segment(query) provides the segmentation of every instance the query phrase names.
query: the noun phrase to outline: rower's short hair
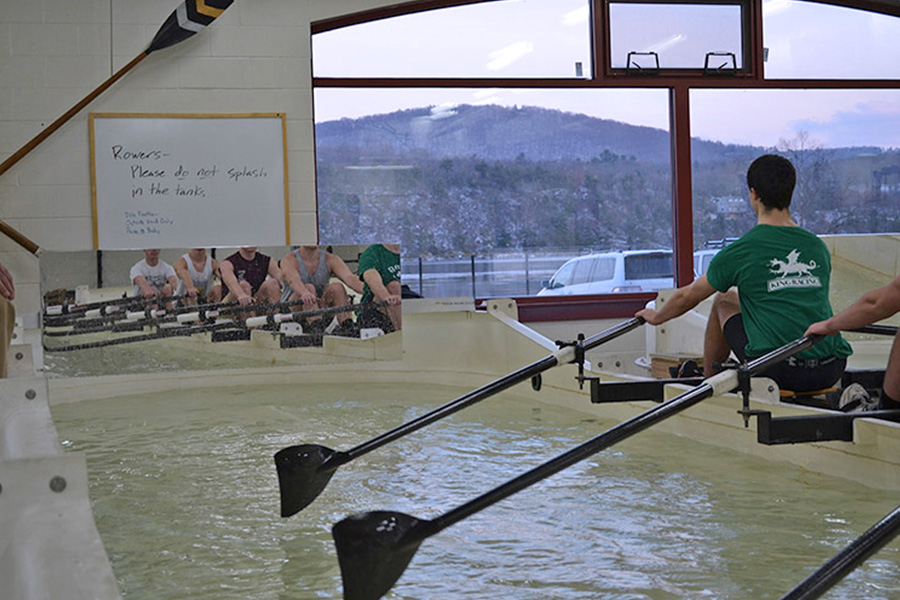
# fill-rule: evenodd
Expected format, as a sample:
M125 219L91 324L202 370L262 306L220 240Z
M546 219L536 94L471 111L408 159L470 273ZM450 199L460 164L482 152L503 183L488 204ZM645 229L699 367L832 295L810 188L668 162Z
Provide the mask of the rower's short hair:
M785 209L790 206L793 192L796 182L796 171L792 163L787 159L779 155L767 154L756 158L747 170L747 186L755 191L763 205L769 208L780 209Z

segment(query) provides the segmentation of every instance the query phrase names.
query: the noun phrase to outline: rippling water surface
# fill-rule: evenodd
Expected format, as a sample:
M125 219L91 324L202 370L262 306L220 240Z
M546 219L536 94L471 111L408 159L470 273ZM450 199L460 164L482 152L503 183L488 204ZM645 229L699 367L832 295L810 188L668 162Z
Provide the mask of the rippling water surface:
M404 386L343 384L238 388L158 394L56 406L53 411L60 437L68 449L87 452L96 522L126 600L205 599L271 600L341 598L340 575L330 533L331 525L351 513L376 509L398 510L421 518L435 517L600 433L614 423L602 419L602 407L593 418L508 396L491 398L341 467L318 500L293 518L281 519L273 454L284 446L311 441L344 451L469 390L427 385ZM432 600L574 600L777 599L898 505L898 494L875 490L650 430L581 462L425 540L407 570L386 598ZM896 540L832 590L827 598L859 600L900 599L900 545Z

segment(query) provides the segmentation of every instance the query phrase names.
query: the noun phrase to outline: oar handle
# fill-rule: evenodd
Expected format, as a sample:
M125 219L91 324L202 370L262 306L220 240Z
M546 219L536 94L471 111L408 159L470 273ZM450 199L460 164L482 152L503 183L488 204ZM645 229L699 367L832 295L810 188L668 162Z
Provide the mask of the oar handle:
M738 371L727 370L706 379L702 384L617 425L577 447L446 513L426 523L429 536L511 495L641 431L696 404L706 398L732 390L738 385ZM747 369L751 375L763 371L772 365L810 347L819 337L803 337L749 363Z
M818 598L834 585L900 533L900 505L897 508L872 527L800 584L781 599L783 600L813 600Z
M882 335L893 336L897 335L898 331L898 327L894 326L874 324L871 324L860 328L851 330L852 332L862 333Z

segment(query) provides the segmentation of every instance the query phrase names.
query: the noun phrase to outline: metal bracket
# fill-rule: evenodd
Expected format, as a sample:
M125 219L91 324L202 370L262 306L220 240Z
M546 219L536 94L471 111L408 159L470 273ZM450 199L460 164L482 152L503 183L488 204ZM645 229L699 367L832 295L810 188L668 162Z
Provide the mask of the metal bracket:
M571 362L578 366L578 374L575 379L579 382L579 389L583 389L584 383L587 379L584 375L585 349L583 343L585 339L585 335L583 333L579 333L575 342L569 342L555 341L559 349L570 346L574 348L575 357Z
M725 75L733 75L737 72L736 57L733 52L708 52L705 56L703 74L707 76L714 75L720 76ZM717 66L710 67L710 60L714 57L725 57L726 60ZM728 59L730 59L730 66Z
M659 74L660 68L658 52L632 52L627 53L626 74L631 75L655 75ZM643 57L653 59L654 66L643 66L634 59L638 57Z
M665 386L674 383L692 386L698 385L705 380L701 377L645 380L635 381L620 381L602 382L596 377L587 378L590 382L591 402L597 404L641 400L651 400L657 402L663 402L665 398Z
M900 423L900 410L884 410L841 413L772 417L770 411L757 410L752 412L757 418L757 441L762 444L773 445L828 441L853 441L853 421L858 418L878 418Z

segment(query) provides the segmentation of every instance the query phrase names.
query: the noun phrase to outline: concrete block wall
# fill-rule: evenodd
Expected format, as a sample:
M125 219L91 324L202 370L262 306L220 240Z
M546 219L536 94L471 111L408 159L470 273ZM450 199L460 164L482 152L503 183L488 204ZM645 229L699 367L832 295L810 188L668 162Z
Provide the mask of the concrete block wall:
M309 23L313 14L319 19L386 3L315 0L258 0L233 3L209 28L174 46L153 53L0 177L0 218L45 249L56 251L82 251L94 248L88 117L90 112L208 113L283 112L287 115L287 132L291 238L294 243L317 242ZM181 2L170 0L0 0L0 160L6 159L118 70L144 51L164 21ZM0 236L0 260L13 274L17 288L16 308L19 313L36 312L40 309L39 261L4 236Z

